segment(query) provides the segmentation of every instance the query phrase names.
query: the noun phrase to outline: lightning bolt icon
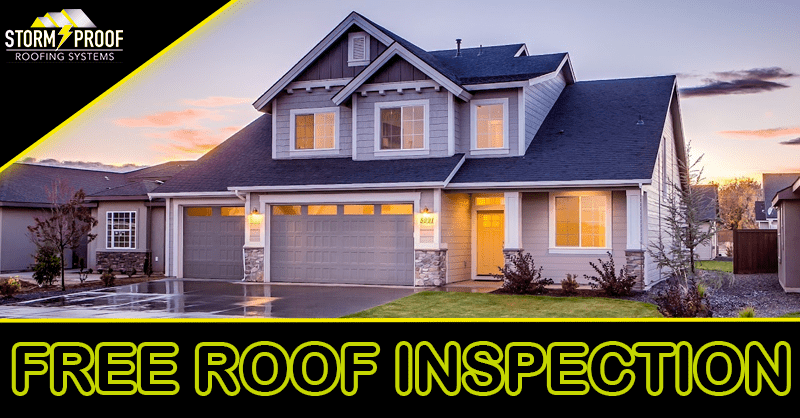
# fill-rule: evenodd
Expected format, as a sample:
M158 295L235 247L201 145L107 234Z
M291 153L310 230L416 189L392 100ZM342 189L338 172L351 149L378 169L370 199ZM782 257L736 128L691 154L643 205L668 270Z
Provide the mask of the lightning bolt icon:
M71 34L72 25L64 25L59 32L59 35L63 35L57 48L57 51L60 47L66 40Z

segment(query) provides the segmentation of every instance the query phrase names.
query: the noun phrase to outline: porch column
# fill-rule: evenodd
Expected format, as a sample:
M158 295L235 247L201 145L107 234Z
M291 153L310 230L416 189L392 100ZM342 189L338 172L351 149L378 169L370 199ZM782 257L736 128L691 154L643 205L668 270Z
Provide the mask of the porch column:
M633 288L636 290L644 290L644 258L645 250L642 245L642 218L641 189L634 189L632 190L626 190L626 215L627 223L626 228L627 232L626 257L626 272L637 277L636 283Z

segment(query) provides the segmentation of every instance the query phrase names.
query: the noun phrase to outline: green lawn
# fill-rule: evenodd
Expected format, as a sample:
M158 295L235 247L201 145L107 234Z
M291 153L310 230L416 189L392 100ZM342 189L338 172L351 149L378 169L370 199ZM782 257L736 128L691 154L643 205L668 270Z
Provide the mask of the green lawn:
M779 318L800 318L800 312L796 312L792 313L788 313L780 316Z
M374 308L347 316L344 318L652 318L661 317L654 305L640 302L605 298L502 295L458 292L421 292Z
M733 265L732 261L698 261L694 263L697 269L721 271L731 273L733 272Z

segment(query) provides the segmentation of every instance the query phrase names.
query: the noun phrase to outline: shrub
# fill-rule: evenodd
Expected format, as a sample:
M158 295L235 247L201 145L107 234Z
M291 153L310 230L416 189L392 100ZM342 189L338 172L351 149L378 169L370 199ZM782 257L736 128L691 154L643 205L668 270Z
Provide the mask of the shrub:
M684 272L678 272L668 279L667 286L667 290L654 298L658 305L659 312L666 317L707 317L711 316L711 311L706 302L706 287L701 285L696 285L694 278Z
M590 284L593 289L601 288L608 296L622 296L631 294L631 290L635 283L636 277L625 273L624 269L620 269L618 276L615 272L615 266L611 252L607 252L609 258L609 262L604 262L600 259L598 259L603 270L591 261L590 264L600 277L584 275L585 278L592 281Z
M103 283L105 287L110 287L114 286L115 279L115 275L113 274L113 270L114 269L110 268L109 269L105 271L102 273L100 278Z
M522 250L510 256L511 266L504 266L499 269L502 274L494 277L502 278L504 282L503 288L509 292L515 294L533 293L534 294L544 293L546 285L555 283L551 279L543 278L541 276L542 267L536 268L533 257L528 253L523 254Z
M565 294L576 294L578 289L579 285L576 279L576 275L571 274L567 274L565 279L561 281L561 287Z
M36 263L33 266L34 273L33 276L39 286L52 285L55 278L60 277L61 267L61 261L55 250L50 247L43 246L38 248L36 255L34 257Z
M745 308L741 310L740 310L738 314L739 318L753 318L756 316L755 313L755 309L753 306L749 306Z
M122 272L128 276L130 278L137 273L137 270L135 268L131 267L132 268L122 271Z
M21 289L21 284L17 276L5 280L0 283L0 295L7 298L13 297L13 295Z

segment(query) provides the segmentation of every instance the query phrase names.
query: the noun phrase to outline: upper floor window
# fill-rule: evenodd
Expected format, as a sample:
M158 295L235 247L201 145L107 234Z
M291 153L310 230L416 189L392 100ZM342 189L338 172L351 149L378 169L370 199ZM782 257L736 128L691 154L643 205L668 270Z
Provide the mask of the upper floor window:
M369 65L370 49L370 36L365 32L356 32L348 34L348 66L364 66Z
M292 143L291 150L296 151L325 150L336 150L338 145L338 108L326 108L324 109L293 109L290 113L290 135Z
M480 153L484 151L494 152L499 151L508 152L509 147L508 136L509 132L508 113L508 98L497 99L475 100L471 102L472 130L472 149L473 153Z
M411 101L375 103L376 131L376 154L385 151L393 153L407 151L413 153L426 152L428 148L428 100L415 100Z
M106 248L110 249L117 248L132 249L136 248L136 212L130 211L123 211L119 212L107 212L106 226L107 236L107 243Z

